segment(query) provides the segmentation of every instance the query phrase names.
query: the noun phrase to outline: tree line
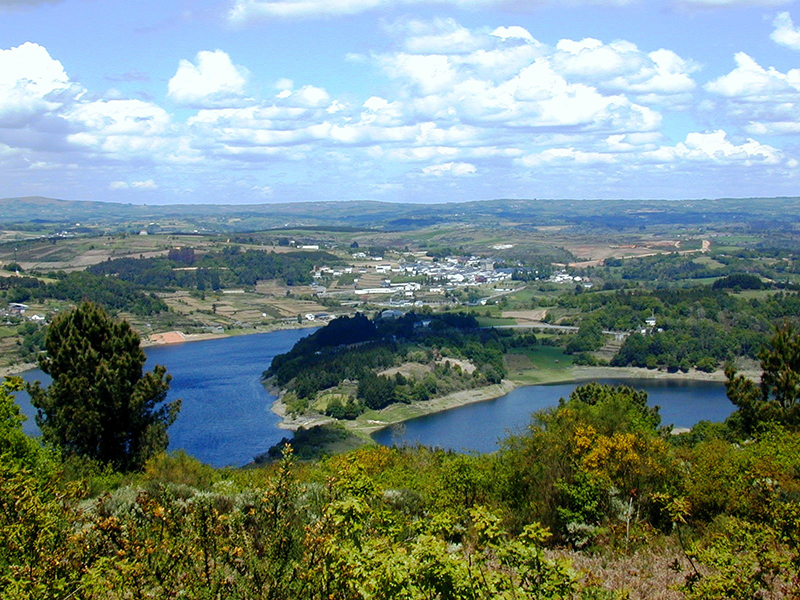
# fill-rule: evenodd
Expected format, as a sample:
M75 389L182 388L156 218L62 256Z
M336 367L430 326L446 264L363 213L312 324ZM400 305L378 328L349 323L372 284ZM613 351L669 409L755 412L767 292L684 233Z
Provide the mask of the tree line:
M598 330L632 331L612 361L612 365L685 370L696 368L713 371L721 364L739 357L755 358L776 322L787 320L796 323L800 312L800 295L794 292L779 292L763 298L743 298L713 286L701 286L685 289L679 288L649 291L594 292L562 297L558 302L559 307L578 310L581 321L579 335L568 343L568 349L577 352L598 349ZM647 327L644 321L653 315L656 319L656 327ZM742 279L728 280L734 283Z
M100 275L109 275L147 289L172 289L177 288L205 290L235 285L254 286L258 280L280 279L288 285L304 285L313 282L312 271L314 266L338 264L339 259L333 255L324 251L278 253L259 250L243 250L238 246L228 246L220 251L200 254L189 248L171 250L166 257L111 259L88 268L89 273Z
M31 301L41 302L48 299L64 300L77 304L84 300L95 303L115 312L121 311L139 315L150 315L168 310L166 303L151 292L142 291L135 283L115 278L107 277L86 271L66 273L62 272L50 273L47 277L54 280L49 283L33 277L0 278L0 289L4 292L7 302L25 303Z
M795 249L780 250L766 248L755 250L742 249L719 251L713 251L705 255L712 260L698 260L698 255L673 253L634 258L608 258L604 260L604 267L592 268L591 275L608 280L621 280L628 283L633 281L656 282L662 285L668 282L724 277L744 274L776 280L790 273L797 273L800 266Z

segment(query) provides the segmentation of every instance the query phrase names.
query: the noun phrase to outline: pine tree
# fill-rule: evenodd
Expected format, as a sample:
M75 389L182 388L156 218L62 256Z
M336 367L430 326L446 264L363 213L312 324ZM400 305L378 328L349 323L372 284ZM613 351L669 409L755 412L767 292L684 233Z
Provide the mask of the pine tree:
M152 371L142 374L146 358L140 346L140 338L127 321L114 321L97 305L85 302L73 310L56 317L48 329L45 341L46 353L40 356L39 366L54 379L46 390L37 382L29 387L32 403L38 410L36 420L45 441L58 445L67 454L89 457L125 470L140 468L151 455L166 449L168 442L167 428L173 423L180 409L180 400L164 403L170 379L165 367L158 365Z
M794 330L790 323L779 328L769 343L759 354L762 372L760 385L742 375L738 375L731 365L727 366L725 372L727 378L726 387L727 396L740 410L731 417L731 423L745 434L749 435L753 433L764 423L775 422L792 429L800 429L800 332Z
M15 401L13 393L23 389L23 381L17 377L5 377L0 384L0 455L5 466L13 465L18 466L31 470L35 469L43 455L39 444L23 432L22 425L26 418L21 412Z

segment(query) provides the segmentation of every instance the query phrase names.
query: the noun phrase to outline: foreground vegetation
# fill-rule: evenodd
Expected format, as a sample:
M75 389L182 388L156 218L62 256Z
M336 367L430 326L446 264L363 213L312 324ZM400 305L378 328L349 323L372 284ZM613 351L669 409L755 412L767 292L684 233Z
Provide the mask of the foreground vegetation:
M21 417L10 396L21 382L8 378L0 391L0 590L3 598L409 598L717 598L796 597L800 582L800 433L796 414L800 391L800 335L785 327L760 356L764 376L760 387L729 371L728 395L740 410L724 424L701 423L690 433L674 437L660 427L658 411L647 407L645 394L624 386L587 384L555 407L535 414L527 433L507 439L496 454L472 456L419 448L368 447L317 461L297 463L288 449L277 463L250 470L214 470L182 454L152 456L140 471L123 473L59 447L44 448L21 432Z

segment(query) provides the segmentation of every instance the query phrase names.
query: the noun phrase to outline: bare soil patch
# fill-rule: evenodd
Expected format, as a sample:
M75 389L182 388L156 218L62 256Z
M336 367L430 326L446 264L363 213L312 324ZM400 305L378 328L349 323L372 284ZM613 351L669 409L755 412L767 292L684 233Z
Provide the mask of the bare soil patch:
M536 309L532 310L505 311L500 314L504 318L510 318L515 319L518 323L523 322L541 322L547 316L547 309Z
M453 366L458 365L464 373L472 374L476 370L476 366L472 363L470 361L448 357L443 358L439 359L435 362L440 365L444 365L449 362Z
M378 375L389 377L392 377L399 373L406 377L414 377L419 378L432 371L431 367L417 362L408 362L396 367L389 368L378 373ZM453 362L451 358L451 363Z
M328 312L327 308L315 302L310 301L287 298L285 299L265 301L271 306L280 312L281 316L286 317L292 317L298 314L302 315L309 313Z
M153 334L149 336L149 341L153 344L172 344L181 343L186 341L186 337L181 331L171 331L169 332Z
M389 277L388 274L380 274L373 272L372 273L360 274L357 284L357 289L374 288L381 287L385 279Z

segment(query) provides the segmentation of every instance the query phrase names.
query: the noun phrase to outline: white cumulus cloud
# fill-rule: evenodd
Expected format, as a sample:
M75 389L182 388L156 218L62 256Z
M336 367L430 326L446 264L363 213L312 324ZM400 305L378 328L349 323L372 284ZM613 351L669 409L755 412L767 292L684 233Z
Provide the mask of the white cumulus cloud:
M692 75L700 67L666 48L646 52L622 39L607 44L598 39L562 40L553 48L534 39L526 29L512 26L493 30L471 29L468 37L474 50L467 52L445 51L446 43L436 51L412 53L401 38L401 51L374 55L380 67L403 88L405 113L437 122L456 122L487 127L498 126L556 131L651 131L661 124L661 115L656 107L683 108L692 101L696 86ZM444 28L440 25L441 35L448 40L458 28ZM426 37L426 46L435 49L438 45ZM405 28L393 32L412 36Z
M339 1L321 0L294 0L274 1L252 0L236 0L229 16L232 21L244 21L260 18L290 18L354 14L374 8L382 4L381 0L343 0Z
M760 163L771 164L778 164L781 159L781 151L771 146L762 144L753 139L748 139L745 143L737 145L729 140L725 131L719 130L709 133L703 133L695 132L688 134L684 142L680 142L674 146L663 146L656 150L645 153L644 157L660 162L693 161L722 164L735 163L741 163L747 165Z
M596 152L589 152L575 149L571 147L564 147L562 148L553 148L545 150L539 153L526 156L519 159L518 163L526 167L534 167L542 165L560 164L565 165L578 165L609 164L615 162L615 158L613 154Z
M121 180L113 181L109 184L109 189L114 190L122 190L131 189L150 190L157 189L158 187L157 183L152 179L147 180L126 182Z
M449 5L462 8L472 8L498 6L509 4L509 0L236 0L229 14L230 21L239 22L262 18L314 18L357 14L378 8L413 5Z
M746 128L747 132L754 135L795 135L800 133L800 121L794 120L790 118L785 120L781 120L777 118L769 122L759 121L751 121Z
M739 52L735 56L736 68L729 73L711 81L705 86L708 91L727 97L756 97L767 98L774 95L789 92L794 93L800 90L800 69L793 69L785 74L780 72L772 67L765 69L750 56L743 52Z
M198 53L194 59L181 61L168 85L168 103L127 97L128 86L90 92L70 79L62 64L36 43L0 51L0 161L20 174L35 168L38 181L44 173L96 171L100 189L140 194L167 186L150 167L188 165L197 182L189 188L207 190L200 181L237 182L253 200L284 199L298 181L310 191L317 180L327 179L336 193L394 193L437 190L470 189L473 194L525 193L532 183L548 182L537 194L550 190L609 193L616 183L641 190L638 181L649 181L655 194L665 172L676 185L680 173L702 171L708 178L705 189L743 179L734 174L780 173L793 169L792 146L767 145L761 135L800 135L800 69L781 70L762 66L747 53L735 55L735 69L710 74L710 81L698 89L695 77L700 65L668 48L590 37L543 43L519 25L468 27L452 19L416 20L404 17L380 28L388 38L383 46L361 55L361 63L384 74L382 81L362 80L356 90L338 94L339 85L320 80L265 79L266 85L249 85L249 72L222 50ZM668 143L661 114L671 129L687 127ZM777 29L795 29L788 15L775 21ZM347 0L334 8L355 10L365 2ZM395 7L414 0L395 0Z
M353 15L380 8L402 7L412 5L426 5L431 6L446 5L458 8L471 9L509 6L517 9L524 8L525 4L512 0L236 0L229 14L229 19L233 22L244 22L263 19L298 18L314 18ZM539 2L531 2L528 8L534 8L542 4L565 5L583 4L624 6L637 0L543 0Z
M306 85L291 96L298 106L309 107L308 108L329 106L331 99L327 91L321 88L310 85Z
M135 181L131 183L131 187L137 189L146 189L148 190L155 189L158 187L156 183L153 179L149 179L142 181Z
M163 133L169 124L170 118L167 112L162 108L152 103L134 99L119 99L121 100L98 101L80 104L76 106L65 115L67 119L87 130L102 133L103 136L118 135L157 135Z
M45 47L29 42L16 47L0 51L0 125L21 125L30 118L57 109L84 91L71 83L61 63L51 57Z
M777 43L788 47L794 50L800 50L800 28L795 27L789 12L782 12L777 15L773 23L775 28L771 35L771 39Z
M455 20L451 18L440 18L429 21L413 20L401 20L385 28L394 35L402 38L404 47L407 52L417 54L429 54L433 53L448 54L468 54L486 46L486 41L484 37L461 25Z
M196 64L184 59L180 61L176 74L168 82L168 94L172 99L181 104L193 106L215 106L221 103L242 95L248 79L248 71L243 67L234 65L227 53L221 50L213 51L199 51L196 57Z
M96 154L106 155L118 159L141 157L151 158L153 154L171 152L180 141L170 129L170 116L164 109L152 103L134 99L123 99L119 100L99 101L78 104L64 113L64 117L76 131L68 135L66 139L73 147Z
M684 59L671 50L660 49L647 53L643 52L633 43L622 40L605 44L598 39L587 38L579 41L564 39L557 44L557 51L553 57L554 63L560 71L569 76L588 82L609 93L620 92L632 94L637 102L651 104L662 102L687 101L696 86L691 74L700 68L692 61Z
M721 103L730 118L742 124L750 134L792 134L798 131L797 123L800 110L800 69L791 69L784 73L772 67L764 68L747 54L740 52L735 55L736 69L707 83L705 89L721 98Z
M514 39L519 39L533 42L535 40L528 30L520 26L508 26L510 27L501 26L492 31L492 35L498 37L503 40Z

